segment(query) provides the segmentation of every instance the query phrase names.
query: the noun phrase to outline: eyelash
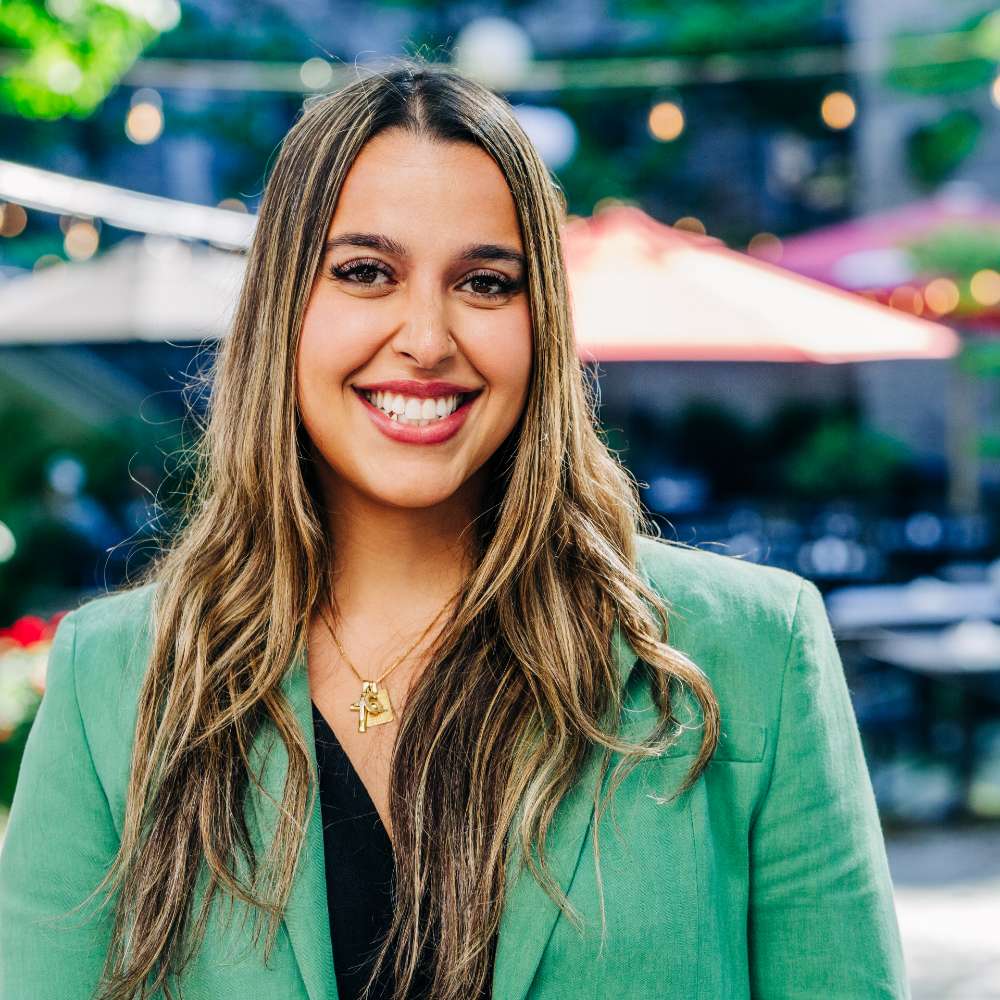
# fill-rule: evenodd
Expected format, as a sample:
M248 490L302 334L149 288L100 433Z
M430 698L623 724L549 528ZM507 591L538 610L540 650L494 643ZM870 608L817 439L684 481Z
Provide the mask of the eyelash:
M390 272L381 261L374 259L360 259L343 264L331 266L329 270L332 276L338 279L348 281L352 276L360 271L374 270L391 278ZM508 278L500 273L486 271L468 275L463 283L465 284L476 279L487 279L500 288L499 292L488 293L476 292L477 297L487 299L502 299L518 289L519 282ZM376 287L372 284L364 282L352 282L366 287Z

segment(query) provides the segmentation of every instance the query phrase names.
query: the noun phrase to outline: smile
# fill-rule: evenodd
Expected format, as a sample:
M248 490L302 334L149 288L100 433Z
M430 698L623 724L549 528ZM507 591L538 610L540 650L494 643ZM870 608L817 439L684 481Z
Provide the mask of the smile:
M474 394L470 393L427 398L419 398L391 392L359 390L363 397L393 420L401 424L420 427L445 418L455 411L466 399Z
M482 390L438 396L418 397L391 391L369 390L352 387L357 397L365 408L377 429L392 440L410 444L435 444L448 440L460 430Z

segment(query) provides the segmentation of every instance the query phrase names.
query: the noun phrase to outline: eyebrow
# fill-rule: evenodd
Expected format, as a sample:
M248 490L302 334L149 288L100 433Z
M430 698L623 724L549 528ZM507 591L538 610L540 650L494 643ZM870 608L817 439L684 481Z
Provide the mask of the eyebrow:
M339 235L325 242L325 251L329 252L341 246L356 246L377 250L401 259L407 259L409 255L407 247L390 237L375 233L354 232ZM526 267L525 255L511 246L489 243L468 245L456 255L456 259L464 262L479 261L508 261Z

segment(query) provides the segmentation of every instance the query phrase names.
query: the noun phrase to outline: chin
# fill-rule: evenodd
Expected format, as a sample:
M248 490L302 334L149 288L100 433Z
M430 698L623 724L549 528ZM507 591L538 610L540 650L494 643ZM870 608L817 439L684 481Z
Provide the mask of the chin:
M431 508L447 502L454 496L455 490L451 488L442 489L441 483L428 482L425 476L422 481L410 483L403 481L370 484L366 491L372 499L387 506L414 510Z

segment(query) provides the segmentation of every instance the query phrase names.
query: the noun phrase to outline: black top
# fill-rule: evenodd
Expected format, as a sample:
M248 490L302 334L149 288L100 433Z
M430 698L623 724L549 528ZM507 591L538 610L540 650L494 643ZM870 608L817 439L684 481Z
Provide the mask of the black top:
M390 838L368 792L324 716L313 701L312 706L320 784L328 904L335 972L340 1000L357 1000L371 972L374 958L391 922L395 866ZM393 994L391 967L375 984L369 1000L389 1000ZM415 987L408 995L415 1000L429 996L426 964L419 967Z

